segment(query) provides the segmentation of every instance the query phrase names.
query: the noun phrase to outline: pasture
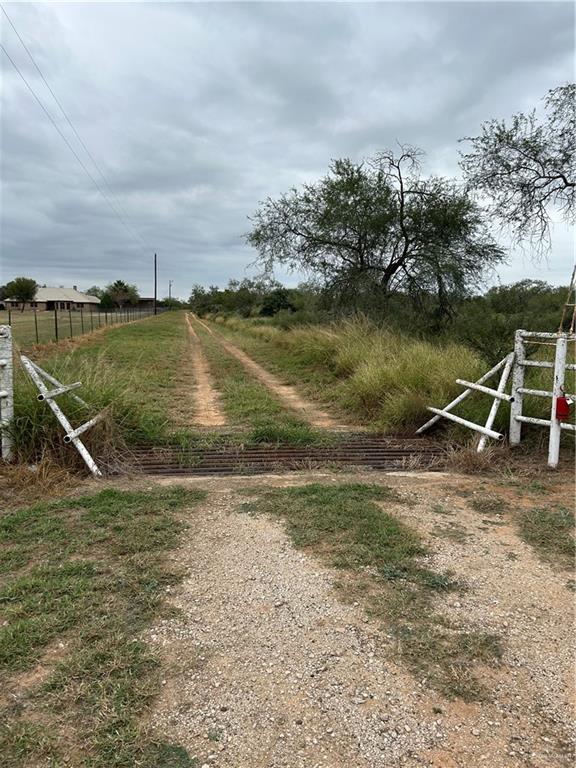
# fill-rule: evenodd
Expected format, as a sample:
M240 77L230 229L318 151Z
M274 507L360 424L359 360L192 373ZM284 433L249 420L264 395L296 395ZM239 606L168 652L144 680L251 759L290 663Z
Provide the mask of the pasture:
M16 310L0 310L0 325L11 325L14 340L21 348L27 348L35 344L45 344L60 340L77 337L108 326L124 323L148 315L149 311L143 312L132 310L131 315L127 311L117 310L104 311L76 310L39 311L27 310L23 312Z

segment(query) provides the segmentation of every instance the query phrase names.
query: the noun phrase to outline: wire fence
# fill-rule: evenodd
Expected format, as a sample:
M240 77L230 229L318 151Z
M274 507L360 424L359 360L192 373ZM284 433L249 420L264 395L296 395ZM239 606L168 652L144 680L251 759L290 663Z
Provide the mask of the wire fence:
M124 324L155 315L154 308L123 307L115 309L58 309L44 310L30 309L23 312L9 308L0 312L0 324L9 325L18 344L23 345L48 343L76 337L109 326ZM156 307L156 315L169 310L167 308Z

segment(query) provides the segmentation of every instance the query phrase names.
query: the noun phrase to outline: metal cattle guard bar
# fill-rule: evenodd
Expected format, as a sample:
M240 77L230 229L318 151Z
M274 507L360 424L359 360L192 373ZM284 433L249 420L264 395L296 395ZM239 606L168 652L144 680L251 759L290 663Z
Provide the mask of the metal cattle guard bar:
M64 385L41 368L26 356L21 355L20 359L25 369L39 390L38 400L46 402L66 432L64 442L73 444L94 476L100 477L102 473L79 437L82 434L103 418L102 413L74 430L72 426L55 400L58 396L71 391L82 385L79 381L69 385ZM85 402L75 394L71 394L72 398L82 405L87 406ZM48 382L55 387L49 390L44 381Z

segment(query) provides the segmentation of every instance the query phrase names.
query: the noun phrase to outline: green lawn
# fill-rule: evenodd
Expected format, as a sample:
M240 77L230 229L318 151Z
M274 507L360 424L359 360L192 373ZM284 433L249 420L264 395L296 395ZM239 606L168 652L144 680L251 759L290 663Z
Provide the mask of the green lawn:
M184 768L195 764L180 746L162 742L142 721L161 685L160 661L153 650L141 639L141 634L164 610L162 591L182 576L168 561L167 552L177 546L183 526L182 512L189 514L205 495L202 491L172 488L142 492L103 491L99 494L41 504L5 514L0 518L0 680L5 697L0 705L0 752L5 768L27 768L34 765L83 768Z

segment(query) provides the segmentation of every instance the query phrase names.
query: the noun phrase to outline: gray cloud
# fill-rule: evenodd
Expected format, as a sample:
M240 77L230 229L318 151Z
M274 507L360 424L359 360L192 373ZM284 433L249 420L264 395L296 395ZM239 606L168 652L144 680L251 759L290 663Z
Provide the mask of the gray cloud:
M255 255L242 240L258 201L323 174L331 158L349 156L357 160L398 140L417 144L428 152L427 172L458 175L458 138L477 133L483 120L533 108L550 87L574 78L574 6L569 2L389 3L195 3L7 4L8 12L106 175L128 221L148 245L144 250L116 219L4 57L2 61L1 174L1 281L26 273L45 283L91 285L122 277L137 283L143 292L151 291L151 257L155 249L160 255L162 292L171 278L179 295L186 296L192 283L223 283L230 277L242 277ZM573 232L557 226L550 262L536 267L524 253L514 253L500 276L507 281L527 276L566 282L573 251ZM2 41L77 150L82 152L7 22L2 24Z

